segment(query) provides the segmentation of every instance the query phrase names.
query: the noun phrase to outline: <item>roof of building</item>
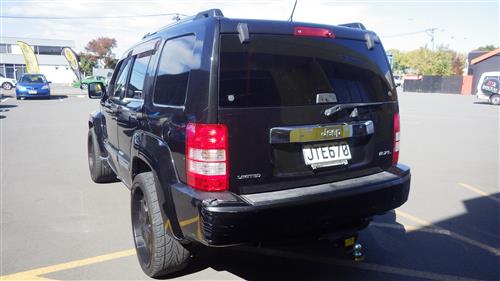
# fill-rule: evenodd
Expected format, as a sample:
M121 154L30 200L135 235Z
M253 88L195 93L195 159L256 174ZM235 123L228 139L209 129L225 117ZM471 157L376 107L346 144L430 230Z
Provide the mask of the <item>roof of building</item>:
M17 41L22 41L30 45L47 46L68 47L75 47L75 42L72 40L60 40L48 39L34 38L12 37L2 37L4 36L0 37L0 43L5 44L13 44L13 45L17 44Z
M497 49L492 51L491 51L480 56L475 58L476 59L471 60L471 64L475 64L487 59L500 53L500 48Z
M60 55L36 55L37 60L40 66L41 65L47 65L66 66L69 64L68 63L64 56ZM0 59L0 64L25 64L24 56L21 54L1 54Z

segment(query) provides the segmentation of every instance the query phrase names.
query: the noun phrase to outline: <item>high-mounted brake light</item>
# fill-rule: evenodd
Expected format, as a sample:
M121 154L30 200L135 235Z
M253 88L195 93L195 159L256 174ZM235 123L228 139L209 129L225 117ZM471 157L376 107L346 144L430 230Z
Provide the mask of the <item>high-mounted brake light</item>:
M397 164L399 159L400 143L400 120L399 113L395 113L397 114L394 114L394 141L392 157L392 163L393 165Z
M206 124L188 123L186 131L186 162L187 184L196 189L207 191L224 191L228 189L228 159L227 126L223 124Z
M294 28L294 35L297 36L321 37L330 38L335 38L335 36L332 32L331 30L323 28L307 27L303 27L299 26Z

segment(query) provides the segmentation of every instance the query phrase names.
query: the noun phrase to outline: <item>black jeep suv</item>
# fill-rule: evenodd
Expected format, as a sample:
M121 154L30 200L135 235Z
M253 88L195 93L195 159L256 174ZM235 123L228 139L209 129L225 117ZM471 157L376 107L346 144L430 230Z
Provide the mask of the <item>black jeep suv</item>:
M330 26L306 23L225 18L219 10L208 10L147 35L120 59L108 87L98 82L89 85L89 98L100 98L100 110L92 113L89 120L88 155L91 177L96 182L108 182L120 179L131 191L131 215L137 255L144 272L150 276L158 276L180 270L186 266L194 245L225 246L297 237L310 237L359 230L367 226L370 218L398 207L407 200L410 183L410 169L398 163L400 130L397 95L390 67L379 38L360 24Z

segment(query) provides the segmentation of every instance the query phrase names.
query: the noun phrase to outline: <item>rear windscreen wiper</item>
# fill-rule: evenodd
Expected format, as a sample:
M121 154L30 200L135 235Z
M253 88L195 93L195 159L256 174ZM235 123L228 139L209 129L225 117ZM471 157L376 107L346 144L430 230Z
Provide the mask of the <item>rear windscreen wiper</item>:
M338 104L325 110L324 112L325 116L330 116L345 109L350 109L354 108L361 107L378 106L384 104L383 102L374 102L372 103L356 103L342 104Z

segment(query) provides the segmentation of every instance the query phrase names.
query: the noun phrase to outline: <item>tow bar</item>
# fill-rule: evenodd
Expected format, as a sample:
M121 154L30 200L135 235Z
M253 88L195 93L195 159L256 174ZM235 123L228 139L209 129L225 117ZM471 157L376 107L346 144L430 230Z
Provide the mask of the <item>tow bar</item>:
M363 261L365 256L362 250L362 246L361 244L357 242L357 235L352 236L343 238L343 240L344 250L346 255L351 257L354 261Z

